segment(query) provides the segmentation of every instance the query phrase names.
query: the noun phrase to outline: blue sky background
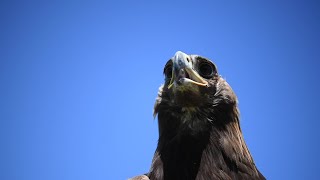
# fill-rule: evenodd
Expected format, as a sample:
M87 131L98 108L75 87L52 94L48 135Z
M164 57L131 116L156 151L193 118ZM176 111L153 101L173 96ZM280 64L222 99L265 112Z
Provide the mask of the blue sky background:
M122 180L148 171L158 138L157 121L152 118L152 110L157 91L164 78L162 74L164 63L179 50L192 54L199 54L211 59L217 64L219 72L232 86L239 98L241 115L241 124L245 139L260 171L269 179L318 179L319 169L319 105L320 99L319 95L320 20L320 7L317 1L188 1L120 1L0 1L0 180Z

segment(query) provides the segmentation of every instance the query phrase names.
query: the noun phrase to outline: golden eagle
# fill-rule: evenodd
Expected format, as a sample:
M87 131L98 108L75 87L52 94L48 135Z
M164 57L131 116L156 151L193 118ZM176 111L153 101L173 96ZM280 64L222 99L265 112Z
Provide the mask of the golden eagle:
M244 140L239 123L239 114L237 98L229 84L218 74L217 69L214 63L208 59L198 55L187 55L179 50L166 64L164 68L165 82L159 89L158 96L154 108L154 115L158 114L159 134L158 145L154 156L152 162L150 170L147 174L133 178L135 180L141 179L162 180L213 180L218 179L229 180L265 179L257 168Z

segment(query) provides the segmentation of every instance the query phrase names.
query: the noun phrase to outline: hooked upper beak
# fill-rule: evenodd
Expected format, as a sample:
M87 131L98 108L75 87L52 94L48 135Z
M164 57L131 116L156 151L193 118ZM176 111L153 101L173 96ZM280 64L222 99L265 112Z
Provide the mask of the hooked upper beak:
M172 77L168 87L169 89L175 84L181 85L182 84L193 84L201 86L207 86L208 82L203 79L193 68L192 63L192 59L186 54L180 51L177 51L172 59L173 66L172 67Z

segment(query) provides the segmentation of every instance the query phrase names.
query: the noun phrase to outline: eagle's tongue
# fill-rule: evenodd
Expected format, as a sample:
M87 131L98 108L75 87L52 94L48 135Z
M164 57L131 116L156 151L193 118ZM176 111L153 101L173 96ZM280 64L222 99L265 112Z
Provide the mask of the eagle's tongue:
M178 72L176 79L176 80L178 84L182 84L184 81L184 79L188 78L189 80L190 77L186 70L182 69L181 68Z

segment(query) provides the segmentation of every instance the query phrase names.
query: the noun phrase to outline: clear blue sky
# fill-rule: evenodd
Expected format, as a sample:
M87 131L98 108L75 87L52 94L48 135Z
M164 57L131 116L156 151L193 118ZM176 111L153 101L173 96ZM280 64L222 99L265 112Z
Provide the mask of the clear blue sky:
M243 1L239 2L221 1L122 1L55 1L51 2L35 1L0 1L0 176L0 180L122 180L148 171L158 138L157 121L152 118L152 110L158 88L164 79L162 72L164 64L178 49L187 53L199 54L211 59L217 64L220 74L227 79L237 94L240 102L241 124L245 139L259 169L269 179L317 179L319 174L319 130L320 122L319 113L320 24L320 5L315 1Z

